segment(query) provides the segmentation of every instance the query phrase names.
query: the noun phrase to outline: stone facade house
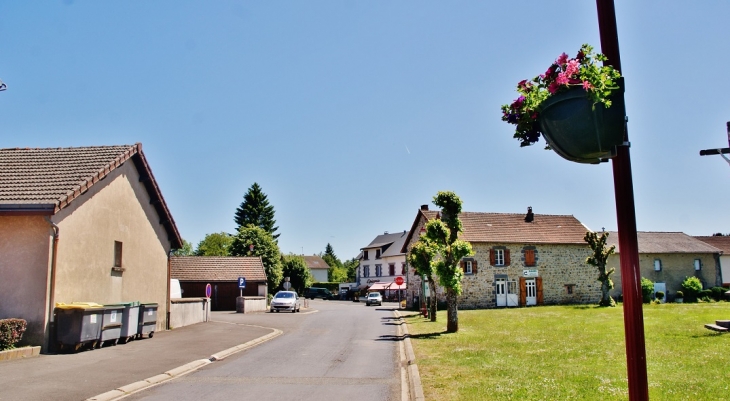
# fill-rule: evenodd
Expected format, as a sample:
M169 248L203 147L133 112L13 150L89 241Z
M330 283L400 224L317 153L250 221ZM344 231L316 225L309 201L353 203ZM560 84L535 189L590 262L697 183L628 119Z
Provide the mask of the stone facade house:
M716 254L716 263L718 263L720 267L719 271L720 277L719 283L723 286L730 287L730 236L695 236L695 238L701 241L721 250L723 254Z
M464 277L462 283L462 293L458 298L458 308L465 309L526 306L548 304L583 303L597 303L600 298L600 284L597 280L598 273L595 268L586 264L585 260L590 254L590 249L583 239L588 229L573 216L533 214L531 210L526 214L464 212L459 215L463 228L460 238L471 243L474 253L461 261ZM407 253L425 230L426 221L440 218L440 212L428 210L428 206L424 204L418 212L403 249ZM412 269L408 269L407 282L407 301L409 305L421 300L423 293L421 277L417 276ZM443 290L438 285L437 296L441 299Z
M330 266L321 257L316 255L310 256L303 256L304 260L312 275L315 282L328 282L328 271Z
M667 294L667 300L672 301L677 291L682 289L681 285L686 277L695 276L699 278L705 289L721 284L719 276L719 267L716 260L723 251L700 240L681 232L637 232L640 272L641 276L650 280L655 283L655 291L661 291ZM616 245L616 253L610 256L607 262L607 267L615 267L616 272L611 276L614 282L614 288L611 293L613 297L621 296L622 291L618 237L617 232L609 232L608 246Z
M391 234L387 232L381 235L376 236L369 244L361 249L360 259L358 268L356 281L359 287L375 287L374 289L381 291L394 291L398 289L405 289L405 284L398 287L394 282L396 277L405 275L406 267L406 256L403 246L409 234L408 230Z
M168 255L171 249L182 247L182 240L142 150L141 144L136 145L34 149L0 149L0 318L23 318L29 323L22 344L42 345L45 353L52 340L55 303L87 302L112 303L132 301L153 302L159 305L156 332L166 329L169 293Z
M211 284L211 310L236 310L236 299L242 292L242 296L267 296L267 282L263 263L261 257L242 257L172 256L170 262L171 278L179 280L183 298L198 297L206 297L205 291L207 284ZM243 290L238 289L238 277L244 277L247 285Z

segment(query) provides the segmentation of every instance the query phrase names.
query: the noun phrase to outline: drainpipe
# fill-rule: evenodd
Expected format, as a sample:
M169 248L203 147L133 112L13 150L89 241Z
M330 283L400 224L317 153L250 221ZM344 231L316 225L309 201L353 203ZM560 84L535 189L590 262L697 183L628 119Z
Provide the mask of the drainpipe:
M170 301L171 293L170 285L171 275L171 258L173 251L172 249L168 252L167 271L167 280L166 284L167 288L166 294L166 305L167 303L166 312L166 330L170 330L171 306L171 299Z
M46 346L46 350L49 349L52 342L53 335L55 334L55 323L53 318L53 314L55 305L55 289L56 271L57 251L60 232L60 228L55 223L51 221L49 217L45 216L45 220L52 226L54 232L53 237L53 241L51 259L50 284L49 285L48 312L48 322L53 328L49 334Z

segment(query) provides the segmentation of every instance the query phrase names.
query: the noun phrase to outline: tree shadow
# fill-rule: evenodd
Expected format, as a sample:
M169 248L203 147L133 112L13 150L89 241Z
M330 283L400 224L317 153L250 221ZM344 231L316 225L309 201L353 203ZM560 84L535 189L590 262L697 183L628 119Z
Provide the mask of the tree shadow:
M429 333L415 334L393 335L382 335L374 341L402 341L407 338L416 339L428 339L437 338L444 334L449 334L445 330L441 332Z

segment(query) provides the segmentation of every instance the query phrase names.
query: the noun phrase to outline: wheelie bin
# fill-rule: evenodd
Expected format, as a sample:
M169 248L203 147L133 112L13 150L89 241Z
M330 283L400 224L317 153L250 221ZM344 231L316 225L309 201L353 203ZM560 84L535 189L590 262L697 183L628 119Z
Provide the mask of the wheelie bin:
M116 345L118 342L121 335L122 327L124 305L104 305L103 308L104 309L99 343L96 345L100 347L103 345Z
M125 344L136 337L138 331L139 309L140 304L137 300L133 302L124 302L116 304L106 304L105 307L122 307L121 314L121 328L119 337L119 341Z
M142 338L146 333L150 339L153 337L156 326L157 320L157 315L158 303L140 303L139 312L138 329L137 334L137 338Z
M77 351L86 345L93 349L99 342L104 312L104 308L100 305L92 303L66 304L57 302L55 310L56 338L56 342L60 351L70 350Z

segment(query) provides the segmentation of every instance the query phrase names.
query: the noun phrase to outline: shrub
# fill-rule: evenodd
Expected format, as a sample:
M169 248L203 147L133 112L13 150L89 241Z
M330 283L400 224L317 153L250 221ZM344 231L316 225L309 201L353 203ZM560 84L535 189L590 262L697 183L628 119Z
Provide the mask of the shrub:
M689 302L696 302L702 290L702 285L700 280L696 277L686 277L682 284L685 296L685 300Z
M10 318L12 319L0 319L0 351L15 348L15 344L20 341L27 327L27 322L23 319Z
M650 280L643 277L641 279L641 284L643 303L650 303L651 301L652 294L654 293L654 283Z
M723 287L713 287L711 290L712 295L711 295L713 299L717 301L721 301L724 299L725 293L727 289Z
M677 298L684 298L684 293L682 291L678 291L677 290L675 298L676 297Z
M658 300L662 301L660 300L664 299L665 295L666 294L662 291L657 291L655 295L657 300Z

